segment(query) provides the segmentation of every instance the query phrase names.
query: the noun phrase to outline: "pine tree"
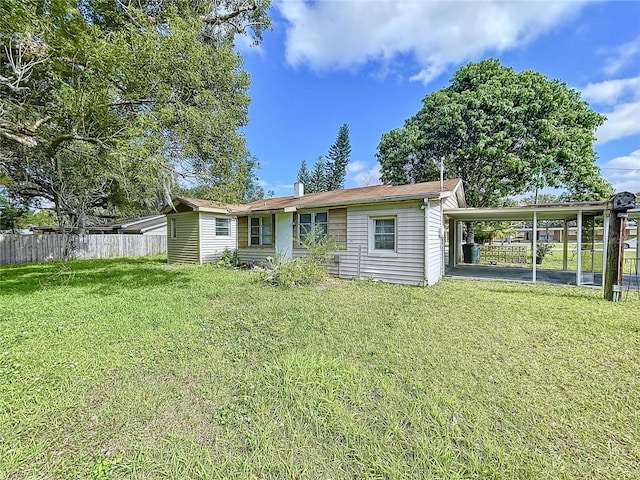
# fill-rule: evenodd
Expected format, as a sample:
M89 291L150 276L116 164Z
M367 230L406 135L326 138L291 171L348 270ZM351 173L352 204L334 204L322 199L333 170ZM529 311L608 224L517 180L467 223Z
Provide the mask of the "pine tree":
M326 170L327 170L326 161L323 156L319 156L311 172L309 180L309 186L308 193L315 193L327 191L327 187Z
M311 175L308 169L306 160L302 160L301 162L296 181L301 183L305 185L305 188L308 188L310 185Z
M349 125L343 124L340 128L335 143L329 148L328 159L326 163L326 191L344 188L346 173L346 168L350 158L351 148L349 138Z

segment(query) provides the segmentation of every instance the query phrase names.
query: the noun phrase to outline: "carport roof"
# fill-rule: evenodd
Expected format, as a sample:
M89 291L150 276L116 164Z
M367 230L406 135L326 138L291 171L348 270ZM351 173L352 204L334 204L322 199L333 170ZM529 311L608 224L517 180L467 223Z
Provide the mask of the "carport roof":
M579 212L586 214L590 213L599 214L603 212L607 207L607 202L601 201L596 202L578 202L551 204L510 207L480 208L468 208L448 209L444 210L444 214L450 218L460 221L474 221L531 220L535 211L539 220L571 220L576 218Z

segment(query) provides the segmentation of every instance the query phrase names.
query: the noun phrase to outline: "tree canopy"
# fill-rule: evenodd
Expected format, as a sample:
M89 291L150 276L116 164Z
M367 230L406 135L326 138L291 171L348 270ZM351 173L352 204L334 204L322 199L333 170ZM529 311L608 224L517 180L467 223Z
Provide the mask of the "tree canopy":
M233 35L247 33L259 42L263 28L269 28L268 1L142 0L135 2L108 2L97 0L3 0L0 21L0 176L11 194L25 199L43 199L55 204L58 215L76 218L108 211L153 210L166 200L168 189L178 178L193 186L207 187L207 195L222 201L240 201L250 189L257 162L250 157L240 128L247 124L249 76L243 71L241 58L233 50Z
M571 200L601 199L612 195L611 186L601 177L593 147L596 129L606 118L590 109L587 103L580 99L580 93L558 80L550 80L540 73L532 71L517 72L501 65L499 61L491 59L476 63L471 63L456 71L448 87L425 96L422 108L400 128L383 134L376 156L381 165L381 180L386 183L399 184L435 180L439 178L439 163L443 160L448 176L462 178L468 205L476 207L499 206L507 196L535 192L546 187L565 188Z

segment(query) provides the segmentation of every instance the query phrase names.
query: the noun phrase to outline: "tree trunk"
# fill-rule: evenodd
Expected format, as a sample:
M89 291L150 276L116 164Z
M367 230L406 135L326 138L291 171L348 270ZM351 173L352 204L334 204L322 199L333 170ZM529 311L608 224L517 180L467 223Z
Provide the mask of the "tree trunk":
M466 238L466 243L474 243L475 239L475 222L465 222L466 228L466 233L465 240Z
M621 232L624 232L625 221L624 217L619 216L619 211L609 210L610 218L608 238L607 259L604 283L604 299L611 301L619 301L621 292L617 291L622 285L622 269L624 250L624 244L621 237Z

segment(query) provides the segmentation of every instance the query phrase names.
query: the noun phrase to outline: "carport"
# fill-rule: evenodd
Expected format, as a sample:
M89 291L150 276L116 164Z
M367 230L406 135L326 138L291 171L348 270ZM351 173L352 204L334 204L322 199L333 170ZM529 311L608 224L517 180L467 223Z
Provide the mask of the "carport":
M606 266L606 256L609 225L609 219L606 202L575 202L569 203L538 205L514 207L449 209L444 211L449 223L448 263L445 267L445 275L450 276L496 279L515 281L541 282L596 286L601 288ZM463 264L462 259L463 227L464 222L481 222L479 221L514 222L532 222L531 256L532 255L531 267L507 267L487 265ZM539 267L535 261L538 244L538 234L540 222L547 221L561 221L563 225L562 245L563 259L562 270L550 270ZM586 271L582 266L583 228L586 219L594 219L601 216L603 225L603 250L601 272L596 272L591 264ZM577 266L575 270L568 270L568 238L569 222L576 222L576 236Z

